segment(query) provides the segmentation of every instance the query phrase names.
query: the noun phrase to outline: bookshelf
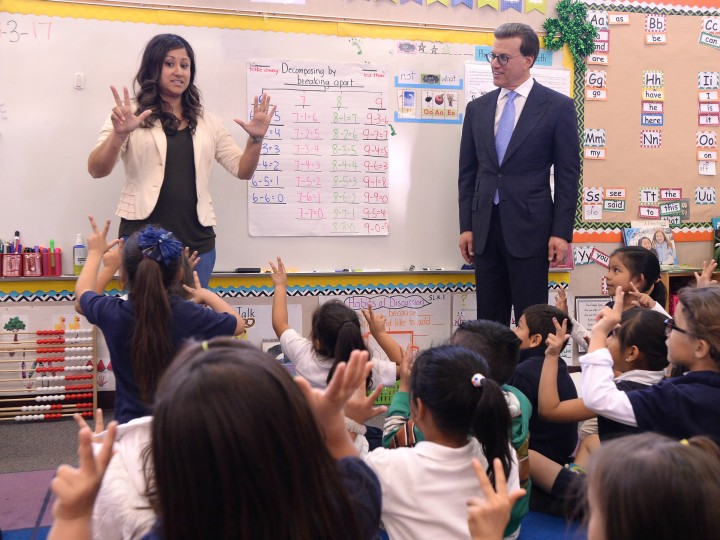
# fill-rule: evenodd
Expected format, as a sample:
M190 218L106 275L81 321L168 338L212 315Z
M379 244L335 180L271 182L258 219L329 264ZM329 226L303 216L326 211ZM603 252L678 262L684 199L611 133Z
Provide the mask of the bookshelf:
M660 275L660 279L665 286L668 292L667 299L664 307L669 314L672 315L674 306L672 302L673 295L677 295L677 291L686 286L695 286L695 281L694 272L701 272L703 268L684 267L679 268L663 270ZM712 278L720 283L720 271L713 273Z

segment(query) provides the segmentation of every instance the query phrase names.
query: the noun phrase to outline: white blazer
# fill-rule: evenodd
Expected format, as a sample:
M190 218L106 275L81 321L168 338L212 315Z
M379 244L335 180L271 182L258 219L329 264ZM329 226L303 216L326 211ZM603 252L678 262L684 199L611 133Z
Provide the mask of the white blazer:
M123 160L126 176L116 213L120 217L131 220L145 219L151 214L157 202L164 177L167 148L167 140L160 122L156 121L152 128L136 128L126 139L121 148L119 158ZM216 224L214 209L209 190L210 178L214 161L218 161L228 172L237 177L239 164L243 151L235 142L219 117L204 111L203 116L199 118L193 141L197 199L197 211L199 222L204 226L212 226ZM96 148L114 131L109 115L100 133Z

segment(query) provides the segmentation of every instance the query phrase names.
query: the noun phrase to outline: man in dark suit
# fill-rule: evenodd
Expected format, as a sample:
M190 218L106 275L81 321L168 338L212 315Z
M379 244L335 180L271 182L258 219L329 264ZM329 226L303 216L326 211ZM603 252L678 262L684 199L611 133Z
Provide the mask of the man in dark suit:
M478 318L509 324L512 305L517 320L527 306L548 302L547 275L550 261L562 261L571 241L578 193L580 162L577 120L573 102L570 98L541 85L530 77L530 70L539 52L539 37L528 25L508 22L495 29L492 53L487 55L492 69L493 83L500 88L470 102L467 107L463 126L459 165L459 186L460 249L465 261L475 264ZM551 193L550 170L554 164L554 201Z

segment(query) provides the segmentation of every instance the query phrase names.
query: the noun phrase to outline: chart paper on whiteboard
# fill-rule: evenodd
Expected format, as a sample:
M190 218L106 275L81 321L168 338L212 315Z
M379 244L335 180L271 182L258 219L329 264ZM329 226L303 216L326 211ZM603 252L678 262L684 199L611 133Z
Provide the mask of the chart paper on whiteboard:
M248 227L250 236L352 236L385 235L389 234L389 184L387 67L375 65L333 62L275 60L254 60L248 63L247 83L249 97L268 93L278 108L262 145L259 163L248 188Z
M486 63L482 64L466 62L465 66L466 98L466 104L479 97L498 88L493 84L492 71L490 65ZM541 84L570 97L570 71L564 69L548 68L533 68L531 72L532 77Z

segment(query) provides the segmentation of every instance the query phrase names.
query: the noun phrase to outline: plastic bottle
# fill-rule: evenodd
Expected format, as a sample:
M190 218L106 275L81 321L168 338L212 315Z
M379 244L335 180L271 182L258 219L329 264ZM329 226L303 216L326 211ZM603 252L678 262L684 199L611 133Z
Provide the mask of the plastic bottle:
M87 255L87 249L83 242L83 238L81 233L77 233L75 244L73 247L73 271L75 276L79 276L85 263Z

